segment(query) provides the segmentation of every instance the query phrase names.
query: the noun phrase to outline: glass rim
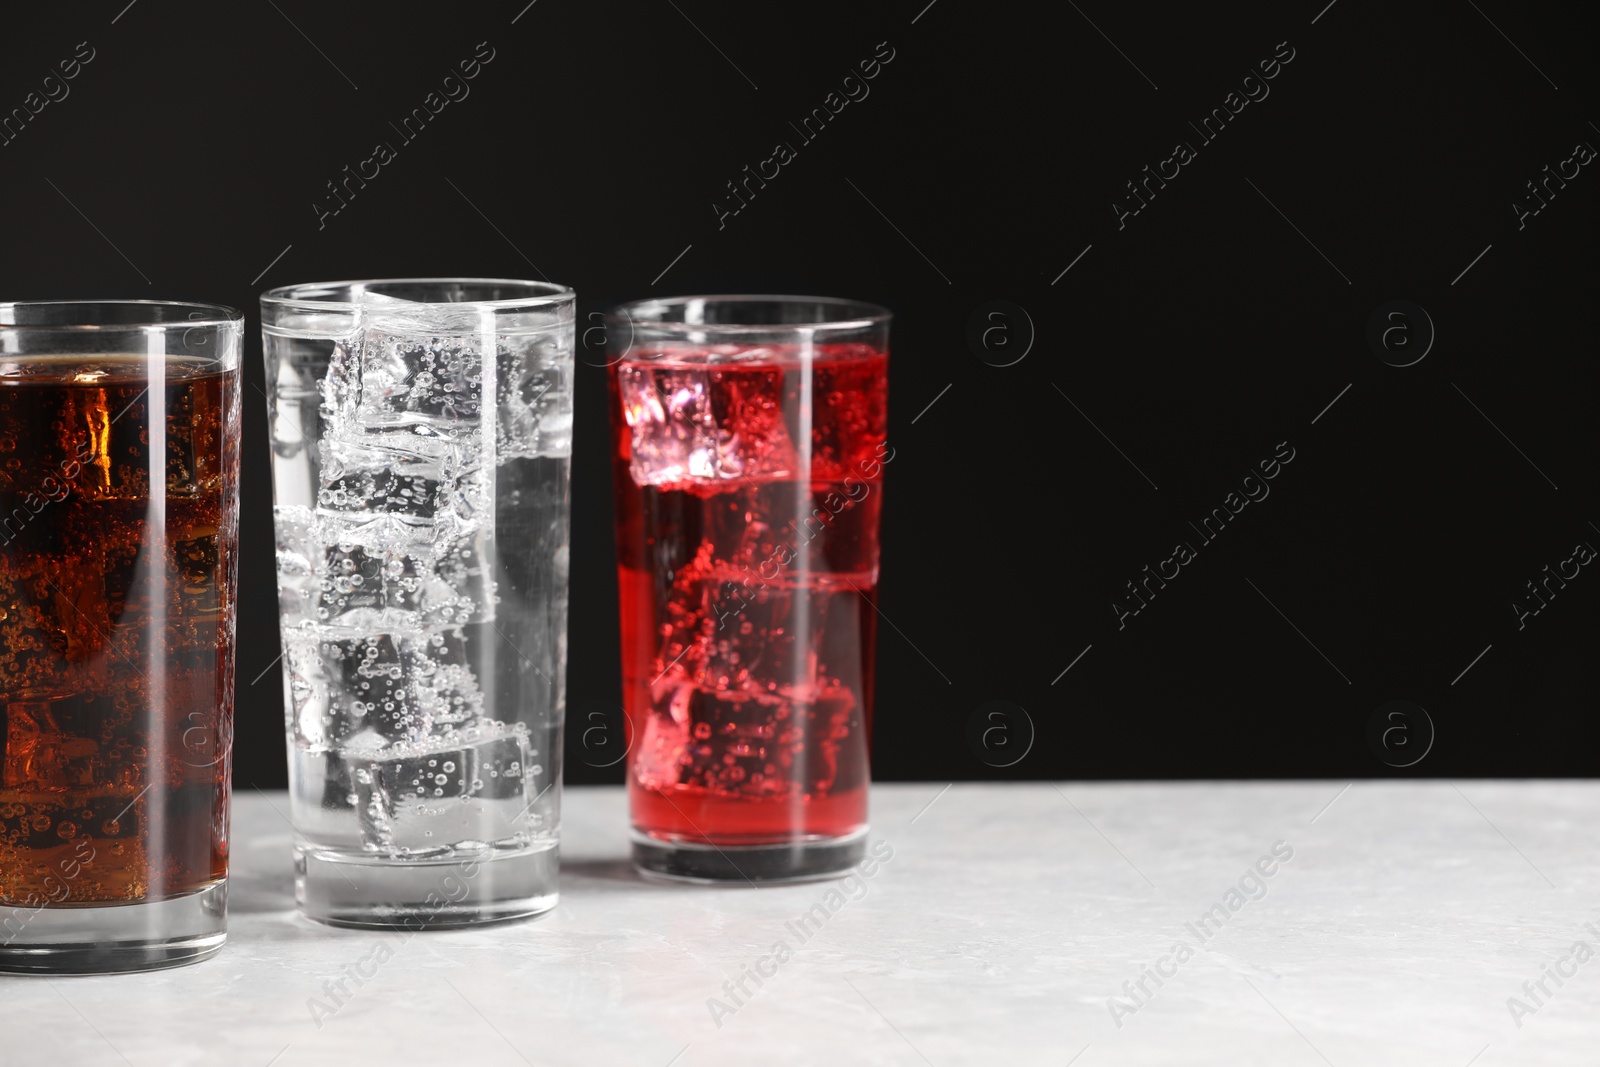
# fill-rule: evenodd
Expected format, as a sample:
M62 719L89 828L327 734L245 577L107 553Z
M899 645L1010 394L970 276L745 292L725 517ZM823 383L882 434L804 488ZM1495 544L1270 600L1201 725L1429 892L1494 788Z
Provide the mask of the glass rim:
M841 330L864 329L889 323L894 313L881 305L845 298L784 294L710 294L647 298L616 305L604 313L607 319L663 332L692 332L711 335L737 335L793 331ZM641 317L634 312L642 308L678 307L696 301L707 303L739 303L812 304L851 309L855 313L813 322L725 323L697 323L661 318L659 314Z
M522 279L486 277L409 277L405 278L377 278L301 283L273 288L260 294L260 304L306 311L356 308L370 306L354 300L315 298L299 295L309 291L347 289L377 285L409 284L416 285L441 284L469 284L525 287L530 293L521 297L460 301L407 301L411 305L422 308L481 307L499 309L531 309L554 306L575 299L575 291L572 287L553 282Z
M179 327L188 329L234 325L242 327L245 320L244 312L229 305L192 301L155 299L86 299L82 300L50 300L0 301L0 330L59 331L75 330L111 332L146 329L163 329ZM125 322L91 323L86 322L30 323L8 322L6 312L21 308L52 308L76 307L91 308L116 307L160 307L205 312L208 317L162 321L152 319L131 319Z

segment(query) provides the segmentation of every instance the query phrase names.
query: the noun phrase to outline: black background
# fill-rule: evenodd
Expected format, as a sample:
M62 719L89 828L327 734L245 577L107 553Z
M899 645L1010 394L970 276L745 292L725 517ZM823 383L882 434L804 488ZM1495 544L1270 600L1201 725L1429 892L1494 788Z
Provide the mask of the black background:
M1589 566L1521 629L1511 603L1582 540L1600 546L1594 482L1595 230L1600 168L1589 164L1519 229L1524 183L1599 140L1591 33L1578 5L1344 0L1280 4L975 4L968 0L752 5L724 0L421 4L100 0L6 14L0 113L9 113L85 40L95 57L0 153L0 299L144 297L222 301L249 312L235 773L241 783L281 787L284 768L257 293L293 281L431 275L544 276L576 287L582 315L646 294L812 292L875 301L895 310L882 606L874 764L878 779L1587 774L1593 769L1598 575ZM620 699L603 372L579 349L568 722L614 717ZM1296 458L1123 629L1111 605L1247 475L1285 440ZM1425 308L1438 334L1425 360L1403 369L1380 361L1365 338L1373 310L1400 298ZM1397 698L1426 708L1438 735L1422 761L1393 771L1366 741L1374 710ZM482 43L495 57L409 145L391 129ZM894 57L811 144L791 129L864 60L889 48ZM1209 145L1191 129L1275 51L1295 56ZM783 140L799 155L721 229L713 203ZM1184 140L1198 156L1120 228L1112 203ZM315 204L383 140L399 153L340 213L319 220ZM973 314L994 299L1026 310L993 320L989 352L967 343ZM597 769L569 729L568 781L619 781L621 768Z

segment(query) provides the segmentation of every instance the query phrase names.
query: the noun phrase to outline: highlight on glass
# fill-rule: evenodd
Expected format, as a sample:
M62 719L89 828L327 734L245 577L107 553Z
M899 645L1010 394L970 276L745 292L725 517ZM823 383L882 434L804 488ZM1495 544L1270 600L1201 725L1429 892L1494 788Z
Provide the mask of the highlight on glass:
M889 312L877 306L826 298L777 296L705 296L642 301L621 306L607 316L624 697L631 735L627 769L635 865L648 874L691 880L787 881L830 876L862 857L867 833L871 711L884 468L894 457L886 439Z
M51 974L135 971L193 963L217 953L225 940L229 794L234 675L241 313L219 305L160 301L0 303L0 704L0 740L0 970Z
M531 916L555 906L563 723L575 295L550 283L491 279L404 279L299 285L269 291L261 299L273 468L278 578L298 904L312 919L352 926L446 926Z

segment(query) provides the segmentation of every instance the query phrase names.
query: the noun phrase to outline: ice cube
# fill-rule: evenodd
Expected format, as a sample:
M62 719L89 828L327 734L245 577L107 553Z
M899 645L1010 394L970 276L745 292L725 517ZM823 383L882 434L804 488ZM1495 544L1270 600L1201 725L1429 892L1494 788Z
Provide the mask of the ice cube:
M391 635L356 636L307 627L287 634L285 653L290 672L290 696L296 737L307 746L321 749L349 744L353 738L369 735L381 741L423 733L422 727L415 722L414 703L395 638Z
M281 619L287 627L313 617L312 609L316 592L318 570L311 508L293 505L274 505L274 524L276 536L276 567Z
M490 562L491 552L489 529L480 527L436 546L431 577L424 583L421 606L426 622L436 627L492 621L496 616L497 591Z
M849 668L860 647L858 595L848 583L816 574L808 584L761 580L751 571L724 564L697 568L691 564L678 572L667 600L661 659L674 665L653 683L652 698L659 706L675 686L687 680L703 691L736 699L780 699L786 701L810 701L832 684L829 679Z
M396 514L426 521L432 519L441 502L441 488L448 476L446 450L436 439L416 438L409 434L392 434L368 440L330 435L319 443L322 459L318 506L335 511ZM412 441L427 441L427 447L411 447Z
M498 416L496 422L497 461L534 456L559 457L571 454L572 414L572 361L564 354L571 349L571 332L569 327L533 335L514 335L505 339L497 348L496 368Z
M656 703L646 720L634 757L634 775L649 788L662 788L683 784L747 794L784 794L803 787L806 791L832 788L847 752L844 743L856 726L856 697L848 686L766 687L746 684L716 689L694 683L689 673L673 669L652 689Z
M370 325L351 341L337 345L324 388L324 406L333 421L347 432L366 432L432 420L443 429L453 426L473 433L481 416L483 365L478 334L435 333L419 322L414 328L422 332L405 332L406 323L390 321L376 327Z
M420 743L478 721L484 712L484 697L466 661L464 640L459 631L432 633L419 631L360 634L321 627L301 627L287 632L285 654L290 668L290 705L295 735L303 744L318 748L349 745L362 736L379 742Z
M376 852L414 856L446 851L463 844L475 846L525 833L530 782L537 771L526 725L486 721L425 742L391 744L381 747L353 746L348 750L363 848Z
M321 397L320 414L325 434L336 432L336 428L347 425L359 394L361 363L360 335L351 338L338 340L334 344L324 375L315 384Z
M376 631L412 628L421 624L422 590L426 578L427 560L400 551L375 549L356 543L344 543L325 547L319 565L319 580L316 598L316 618L325 625L359 630Z
M361 730L364 719L364 704L356 704L352 697L335 690L333 678L324 663L322 645L327 638L310 625L291 627L285 626L282 633L284 662L287 669L287 686L285 696L290 727L295 741L302 746L314 749L326 749Z
M783 369L731 372L717 365L623 365L618 368L618 382L625 420L630 429L630 473L635 484L663 486L697 482L715 484L732 480L767 480L795 476L802 468L783 416Z
M394 417L413 422L419 417L476 423L481 417L482 389L484 368L477 337L443 336L406 337L370 330L365 340L365 379L359 410L364 421Z
M293 547L279 550L280 600L286 621L311 621L331 633L364 634L394 631L409 632L492 620L495 616L496 585L490 565L490 534L485 527L461 531L462 523L418 523L408 517L382 514L324 512L316 515L307 528L280 527L280 543L285 543L284 532L293 534ZM445 529L458 531L446 537Z
M354 429L346 422L334 423L319 445L322 460L318 501L320 506L337 510L409 515L419 519L435 519L442 513L452 520L469 526L481 521L493 499L492 477L485 469L481 437L435 419L419 419L405 425L387 423Z

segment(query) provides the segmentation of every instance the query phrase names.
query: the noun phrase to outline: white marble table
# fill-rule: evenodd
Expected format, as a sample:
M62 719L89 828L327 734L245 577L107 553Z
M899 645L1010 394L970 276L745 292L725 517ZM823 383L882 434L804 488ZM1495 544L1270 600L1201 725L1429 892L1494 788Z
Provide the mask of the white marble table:
M1491 1067L1600 1062L1600 961L1569 955L1579 940L1600 953L1600 783L1311 783L896 785L875 790L872 835L893 853L848 896L827 897L833 883L767 889L678 887L639 880L626 862L625 801L619 788L573 788L566 795L562 905L536 923L412 936L330 1016L316 1021L309 1003L386 935L319 927L292 909L289 828L259 794L236 798L230 942L219 957L201 965L148 975L67 979L0 978L5 1019L0 1064L174 1065L593 1065L779 1067L790 1064L1181 1065ZM734 1001L722 984L757 966L772 975ZM793 924L818 903L828 918L802 944ZM1261 863L1271 876L1243 877L1275 844L1288 861ZM768 956L781 939L793 952L781 965ZM1508 997L1530 1008L1513 1019Z

